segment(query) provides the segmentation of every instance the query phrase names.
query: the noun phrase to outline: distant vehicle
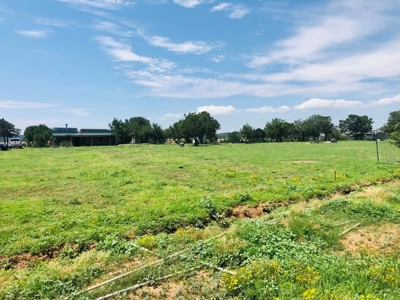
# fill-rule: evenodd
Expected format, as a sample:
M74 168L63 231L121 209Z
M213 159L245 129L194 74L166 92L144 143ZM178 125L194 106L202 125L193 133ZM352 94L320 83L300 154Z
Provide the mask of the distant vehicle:
M18 148L22 149L22 143L20 139L18 138L12 138L9 140L8 147L11 148Z
M8 150L8 145L6 144L1 143L0 145L0 149L1 151L6 150Z

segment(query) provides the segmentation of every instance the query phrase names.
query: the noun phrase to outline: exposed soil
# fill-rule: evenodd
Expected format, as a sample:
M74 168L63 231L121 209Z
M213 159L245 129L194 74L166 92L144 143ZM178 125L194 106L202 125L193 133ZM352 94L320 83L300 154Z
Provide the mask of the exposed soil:
M294 163L302 164L317 163L320 161L310 160L297 160L293 162L296 162Z
M71 245L67 246L53 247L37 254L26 253L22 253L17 255L5 256L0 256L0 269L23 269L33 267L40 262L49 261L60 256L60 255L67 247L75 249L79 252L90 249L94 249L95 245L91 245L88 249L81 249L81 251L78 251L78 245Z
M191 276L189 280L176 282L172 280L152 286L147 286L132 292L129 295L129 299L133 299L137 300L142 299L203 299L205 298L200 295L204 295L204 291L200 291L202 287L206 287L208 291L218 289L218 285L216 281L204 270L199 270L192 278Z
M378 227L376 226L371 226L363 228L361 226L358 230L348 233L341 241L345 248L347 250L356 255L362 253L387 254L400 253L400 226L396 224L387 224Z
M267 214L269 214L274 210L281 207L285 207L295 202L291 201L288 201L290 202L282 202L278 203L270 202L262 202L260 203L256 206L244 205L240 205L233 208L232 211L231 218L240 219L251 218L255 218L263 216Z
M152 299L176 299L177 293L178 295L180 288L181 290L182 285L181 283L169 282L166 283L152 286L146 286L136 291L130 293L129 295L129 299L137 299L137 300L146 298L146 296L151 298Z
M23 269L28 268L35 265L37 263L50 260L48 256L40 254L41 255L33 255L29 253L24 253L18 255L6 257L0 257L0 269L2 268L6 270L11 269Z

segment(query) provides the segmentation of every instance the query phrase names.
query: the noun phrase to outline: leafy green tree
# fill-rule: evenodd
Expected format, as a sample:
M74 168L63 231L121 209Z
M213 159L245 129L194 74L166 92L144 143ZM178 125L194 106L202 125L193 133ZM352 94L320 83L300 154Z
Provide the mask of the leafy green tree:
M265 139L266 135L264 130L260 128L258 128L254 130L254 137L255 141L261 143L261 142L265 142Z
M227 139L228 142L231 143L240 143L241 141L241 136L239 132L235 131L230 133L229 132Z
M54 142L54 137L51 129L45 125L44 124L40 124L40 125L29 126L25 129L24 134L25 138L28 142L28 145L32 145L34 147L47 147Z
M283 120L278 118L274 118L271 122L266 123L266 124L264 128L265 134L267 138L271 139L271 141L282 142L283 142L284 138L288 137L289 135L290 124Z
M304 123L300 118L292 123L292 128L291 135L294 140L301 141L305 141L307 137L306 134L304 127Z
M129 136L136 142L134 143L148 142L149 138L153 137L152 136L152 129L151 124L149 120L143 117L134 117L127 120L125 122Z
M177 143L179 143L180 139L183 138L184 138L183 129L183 120L178 120L180 121L176 122L167 129L166 130L166 137L170 139L172 139Z
M394 126L394 130L391 134L391 142L394 144L398 147L400 147L400 122L399 122Z
M387 133L391 133L396 131L395 127L399 122L400 124L400 110L396 111L394 111L389 114L389 117L387 122L382 128L383 131Z
M353 114L351 114L344 120L340 120L339 123L339 127L341 131L341 132L348 133L356 139L363 139L366 133L370 132L372 129L373 120L367 116L366 115L362 116L357 115Z
M181 128L183 136L188 142L190 139L194 139L203 144L203 137L206 137L207 139L214 140L216 139L216 132L220 129L220 125L218 121L214 118L213 118L208 112L204 111L199 113L189 113L185 115L185 118L181 124Z
M153 123L152 126L152 132L151 139L157 144L164 144L166 140L166 134L165 132L159 124Z
M331 120L331 117L327 116L317 115L312 115L303 122L303 126L304 134L309 137L313 138L316 142L320 140L319 139L321 135L321 133L324 133L325 137L325 141L327 140L329 136L332 132L334 126Z
M255 137L255 130L252 126L247 123L240 129L240 133L243 138L245 142L250 142L250 143L254 141Z
M8 143L9 138L16 136L18 136L20 133L20 129L15 128L15 125L7 121L3 118L1 118L0 121L0 137L2 137L4 141L4 142Z
M128 132L127 123L125 123L122 121L115 118L114 118L112 122L110 124L109 122L109 127L115 137L115 142L119 141L121 144L129 143L131 139Z

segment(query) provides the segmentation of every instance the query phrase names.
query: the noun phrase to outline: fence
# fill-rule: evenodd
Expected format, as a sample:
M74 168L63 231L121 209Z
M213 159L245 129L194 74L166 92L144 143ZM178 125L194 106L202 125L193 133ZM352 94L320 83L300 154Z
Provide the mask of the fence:
M379 140L376 140L376 144L377 158L378 162L389 163L400 163L400 148L394 145L388 140L383 141Z

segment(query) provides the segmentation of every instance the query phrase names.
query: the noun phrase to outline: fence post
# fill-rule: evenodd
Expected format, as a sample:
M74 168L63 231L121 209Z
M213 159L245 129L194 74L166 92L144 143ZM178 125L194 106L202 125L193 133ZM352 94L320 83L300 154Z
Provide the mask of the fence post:
M378 139L376 139L376 146L377 158L378 164L380 162L379 157L379 152Z

